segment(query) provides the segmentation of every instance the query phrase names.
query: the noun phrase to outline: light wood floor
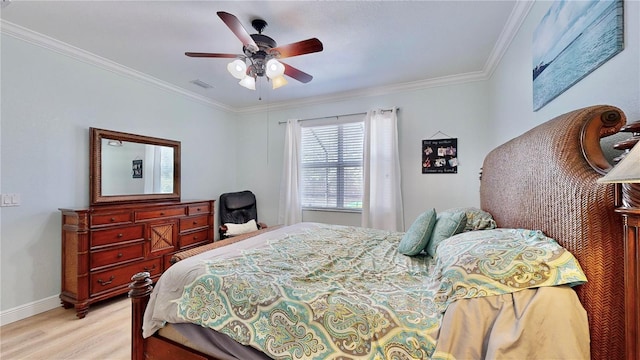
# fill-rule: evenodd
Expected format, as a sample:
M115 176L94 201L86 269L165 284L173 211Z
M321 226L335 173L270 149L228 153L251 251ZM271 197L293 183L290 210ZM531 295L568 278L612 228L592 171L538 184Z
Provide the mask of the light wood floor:
M71 309L58 308L0 327L0 359L5 360L68 359L87 360L91 359L102 360L130 360L131 318L131 309L130 300L124 295L114 299L105 301L91 306L88 313L84 319L78 319L75 315L75 310Z

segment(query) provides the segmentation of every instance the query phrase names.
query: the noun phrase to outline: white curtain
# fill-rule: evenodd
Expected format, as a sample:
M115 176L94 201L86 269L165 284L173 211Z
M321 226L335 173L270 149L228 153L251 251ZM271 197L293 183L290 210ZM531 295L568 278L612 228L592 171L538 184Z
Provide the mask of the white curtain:
M362 219L362 226L393 231L404 231L404 223L401 187L400 158L399 160L396 107L391 111L373 110L368 112L365 119L363 179L364 179Z
M302 211L300 197L300 171L299 166L300 162L301 140L301 132L300 125L298 120L288 120L286 126L283 168L283 172L280 190L279 215L279 224L292 225L302 221Z

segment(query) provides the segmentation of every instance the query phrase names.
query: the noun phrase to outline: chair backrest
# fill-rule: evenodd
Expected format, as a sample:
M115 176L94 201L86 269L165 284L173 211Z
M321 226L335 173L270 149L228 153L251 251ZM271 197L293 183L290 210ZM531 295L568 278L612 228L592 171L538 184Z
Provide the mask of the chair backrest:
M256 200L255 195L249 190L239 192L225 193L220 195L219 204L219 224L222 225L226 223L243 224L253 219L258 223Z

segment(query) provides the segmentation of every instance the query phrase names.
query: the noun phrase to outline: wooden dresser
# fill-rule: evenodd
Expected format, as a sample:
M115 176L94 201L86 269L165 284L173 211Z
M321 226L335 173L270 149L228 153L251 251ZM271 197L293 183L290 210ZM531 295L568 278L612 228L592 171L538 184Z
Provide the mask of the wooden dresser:
M82 318L87 314L90 305L98 301L104 300L127 292L131 277L138 272L146 271L151 273L152 279L157 279L170 265L170 259L174 253L214 241L214 200L200 200L202 201L161 202L137 204L102 205L83 209L59 209L62 213L62 281L60 299L65 308L75 307L77 317Z

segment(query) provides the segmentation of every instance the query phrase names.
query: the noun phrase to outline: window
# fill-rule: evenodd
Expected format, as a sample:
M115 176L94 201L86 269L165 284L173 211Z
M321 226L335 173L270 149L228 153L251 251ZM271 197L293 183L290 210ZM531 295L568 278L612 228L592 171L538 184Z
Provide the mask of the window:
M161 188L160 193L172 193L174 190L174 186L173 182L174 178L174 169L173 165L174 153L174 149L170 147L162 146L164 147L159 147L161 151L161 158L160 179L161 183L160 186Z
M361 210L362 206L363 182L363 149L364 121L317 126L306 126L301 128L301 172L302 206L304 208L347 210Z

